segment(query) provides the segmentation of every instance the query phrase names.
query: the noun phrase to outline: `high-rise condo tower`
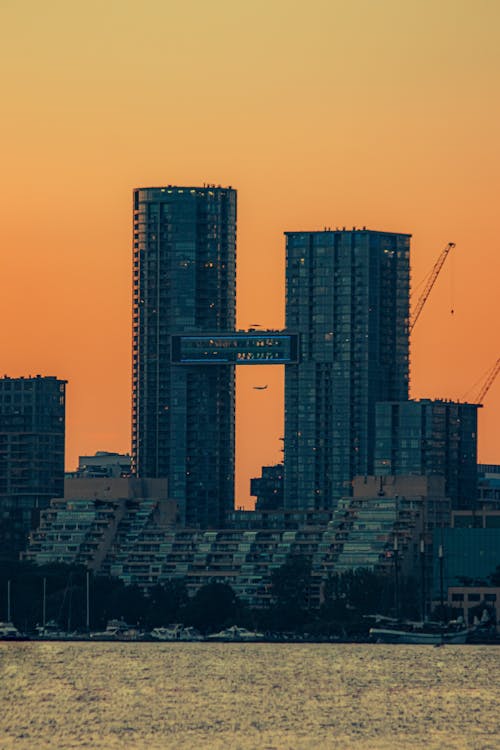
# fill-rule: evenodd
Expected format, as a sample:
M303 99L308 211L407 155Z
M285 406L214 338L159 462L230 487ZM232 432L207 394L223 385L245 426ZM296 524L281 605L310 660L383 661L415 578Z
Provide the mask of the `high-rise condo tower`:
M235 313L236 191L230 188L214 187L166 187L134 190L133 289L133 373L132 440L133 469L138 477L168 477L169 497L178 500L181 522L207 527L220 525L226 512L233 508L234 464L234 367L215 364L191 366L174 363L171 355L172 337L184 333L197 334L235 331Z
M353 476L373 474L375 439L375 404L379 401L405 401L408 397L409 365L409 336L408 332L410 264L409 255L410 235L353 229L353 231L286 232L286 328L300 333L300 363L285 365L285 508L326 508L334 506L340 496L349 494Z

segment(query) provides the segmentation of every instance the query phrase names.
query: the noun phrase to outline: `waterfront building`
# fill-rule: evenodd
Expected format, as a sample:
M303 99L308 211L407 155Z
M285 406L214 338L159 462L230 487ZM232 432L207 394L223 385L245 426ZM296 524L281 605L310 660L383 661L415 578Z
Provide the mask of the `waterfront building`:
M292 556L301 556L311 561L312 578L311 601L319 605L323 583L333 574L354 568L367 568L380 572L391 572L394 564L394 539L398 544L398 565L403 573L414 572L423 530L443 521L443 509L450 504L440 495L444 482L443 477L386 477L380 495L380 478L362 477L354 481L354 497L342 498L334 511L286 511L234 512L236 524L231 528L207 529L185 527L175 521L175 506L157 489L149 489L139 481L132 494L108 484L133 480L68 480L66 498L52 501L50 508L43 513L41 527L33 534L25 557L39 563L52 561L79 562L99 573L117 576L127 584L136 584L145 590L174 578L185 580L189 592L193 594L204 584L215 581L230 584L238 595L252 606L263 607L269 602L271 575Z
M54 562L83 565L94 572L109 573L109 560L118 558L121 552L140 531L145 519L151 518L160 534L177 523L177 505L167 497L167 482L163 479L107 478L67 478L64 483L64 497L51 499L49 507L41 511L40 523L37 529L31 532L26 550L22 557L39 565Z
M173 334L209 334L209 340L218 333L235 331L236 191L228 187L167 187L135 189L133 199L133 334L132 469L138 477L168 477L170 497L178 503L181 520L190 526L221 526L226 513L234 508L234 367L226 364L198 363L192 366L172 361Z
M478 405L441 400L424 399L411 401L376 403L375 474L380 475L440 475L445 477L445 493L451 499L452 509L467 509L475 506L477 495L477 415Z
M462 585L460 586L449 586L447 590L447 605L453 609L456 618L462 617L468 626L477 625L477 620L481 621L486 608L487 616L486 622L494 633L500 633L500 587L496 586L476 585ZM439 601L436 599L435 604Z
M495 528L500 529L500 508L491 509L486 504L481 507L468 510L453 511L451 515L451 528Z
M481 525L462 526L465 513L453 514L454 527L434 530L434 548L437 549L441 545L443 552L443 588L446 599L448 591L453 591L456 595L468 593L460 589L478 588L491 590L492 584L491 578L499 566L500 534L500 525L498 525L498 515L494 514L488 521L488 513L477 518L471 517L471 523L476 525L481 518ZM483 601L483 594L493 594L494 590L485 592L471 591L472 597L452 600L451 604L456 607L458 602L469 602L472 607ZM440 597L440 578L439 559L435 555L434 564L434 598L437 602Z
M330 544L328 554L322 565L333 566L336 572L365 567L374 570L392 570L397 556L397 564L404 574L420 580L424 561L426 591L431 591L433 564L433 529L448 526L450 521L450 500L444 494L444 478L439 476L390 476L380 477L355 477L353 484L353 497L341 498L323 541Z
M16 558L25 545L29 531L38 525L40 511L49 505L50 498L63 495L65 447L65 397L66 381L43 376L12 378L5 376L0 379L0 557L5 558Z
M357 475L374 474L375 426L375 404L379 401L408 399L409 359L409 333L410 235L372 231L364 229L286 233L286 327L300 334L300 363L285 366L285 508L333 508L340 497L350 494L352 478Z

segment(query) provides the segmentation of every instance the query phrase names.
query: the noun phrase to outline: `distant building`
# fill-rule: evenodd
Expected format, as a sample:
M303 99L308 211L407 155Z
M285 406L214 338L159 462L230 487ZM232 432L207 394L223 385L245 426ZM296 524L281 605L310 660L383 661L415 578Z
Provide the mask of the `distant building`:
M76 471L66 473L66 479L112 477L129 477L131 473L131 456L128 454L120 454L115 452L97 451L95 455L91 456L80 456L78 467Z
M451 515L451 528L495 528L500 529L500 508L491 509L484 505L481 507L465 511L453 511ZM500 549L499 551L499 565L500 563Z
M475 505L477 496L477 415L478 405L448 401L423 399L412 401L377 403L375 410L376 418L375 475L440 475L445 477L445 493L451 500L453 509L467 509Z
M255 511L268 511L283 508L284 467L282 463L272 466L263 466L261 477L252 478L250 482L250 494L257 497Z
M500 465L490 464L478 464L477 470L478 472L478 506L488 508L500 510Z
M304 232L286 232L286 328L300 334L300 363L285 365L285 508L334 508L339 498L350 494L353 476L374 474L375 430L375 404L379 401L408 399L409 373L409 333L410 235L373 231L364 229Z
M498 630L500 615L500 589L491 578L500 568L500 512L483 510L476 512L459 511L452 514L452 528L434 530L434 547L443 546L443 591L445 600L456 612L456 616L462 616L468 625L472 625L475 617L480 621L486 609L490 616L485 618L494 629ZM440 597L440 580L439 559L434 557L434 604L438 604Z
M485 586L490 585L490 577L500 564L500 527L489 526L487 527L465 528L458 527L435 530L434 535L434 545L436 549L440 543L443 548L444 574L444 584L445 592L449 587L466 585ZM434 562L434 591L436 597L439 592L439 568L437 557Z
M474 625L476 620L480 621L484 614L485 608L487 613L486 621L492 628L495 632L499 632L500 618L500 588L492 586L450 586L447 590L447 603L455 612L455 617L462 617L468 626Z
M38 525L40 511L48 506L50 499L63 495L65 448L65 397L66 381L51 377L10 378L6 376L0 379L0 558L15 558L24 547L30 530Z

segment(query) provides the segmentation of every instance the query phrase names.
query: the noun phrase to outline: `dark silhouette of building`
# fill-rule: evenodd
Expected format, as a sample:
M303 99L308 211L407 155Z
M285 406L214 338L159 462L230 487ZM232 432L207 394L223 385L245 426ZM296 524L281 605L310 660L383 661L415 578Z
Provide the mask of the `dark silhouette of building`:
M15 558L24 547L30 530L38 526L40 510L48 507L51 498L63 496L64 486L65 431L65 394L66 382L53 377L14 378L4 377L0 379L0 556L4 558Z
M132 447L133 471L140 477L157 478L168 477L170 497L178 502L180 517L187 525L220 526L227 512L233 508L234 482L234 368L225 364L180 364L172 361L171 348L173 334L214 334L235 331L236 192L232 188L213 187L167 187L135 189L133 200L134 235L133 264L133 370Z
M131 473L131 456L128 454L120 454L116 452L102 451L98 451L93 455L79 456L79 463L77 469L70 472L66 472L66 479L93 478L123 478L130 477Z
M250 482L250 494L257 497L255 511L268 511L283 508L283 503L284 497L283 493L284 483L284 466L282 463L271 466L263 466L262 469L261 477L252 478Z
M445 480L445 493L451 500L452 509L466 509L475 507L478 489L477 464L477 404L460 403L449 401L424 399L417 401L382 403L376 404L376 426L375 475L413 475L418 474L443 476Z
M338 498L349 494L353 476L373 474L375 439L375 405L377 401L408 399L409 337L408 331L409 301L410 235L355 229L315 232L286 232L286 328L300 333L300 363L285 366L285 508L321 508L334 507Z

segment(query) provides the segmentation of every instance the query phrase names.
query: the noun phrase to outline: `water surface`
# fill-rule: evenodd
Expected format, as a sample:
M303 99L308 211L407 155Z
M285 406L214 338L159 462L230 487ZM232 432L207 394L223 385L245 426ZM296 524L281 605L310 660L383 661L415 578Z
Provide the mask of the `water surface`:
M216 750L339 748L387 749L406 748L497 750L500 746L500 648L483 646L446 646L442 648L410 646L322 644L128 643L0 643L0 749L30 750L96 748L103 750L142 748L153 750L166 748Z

